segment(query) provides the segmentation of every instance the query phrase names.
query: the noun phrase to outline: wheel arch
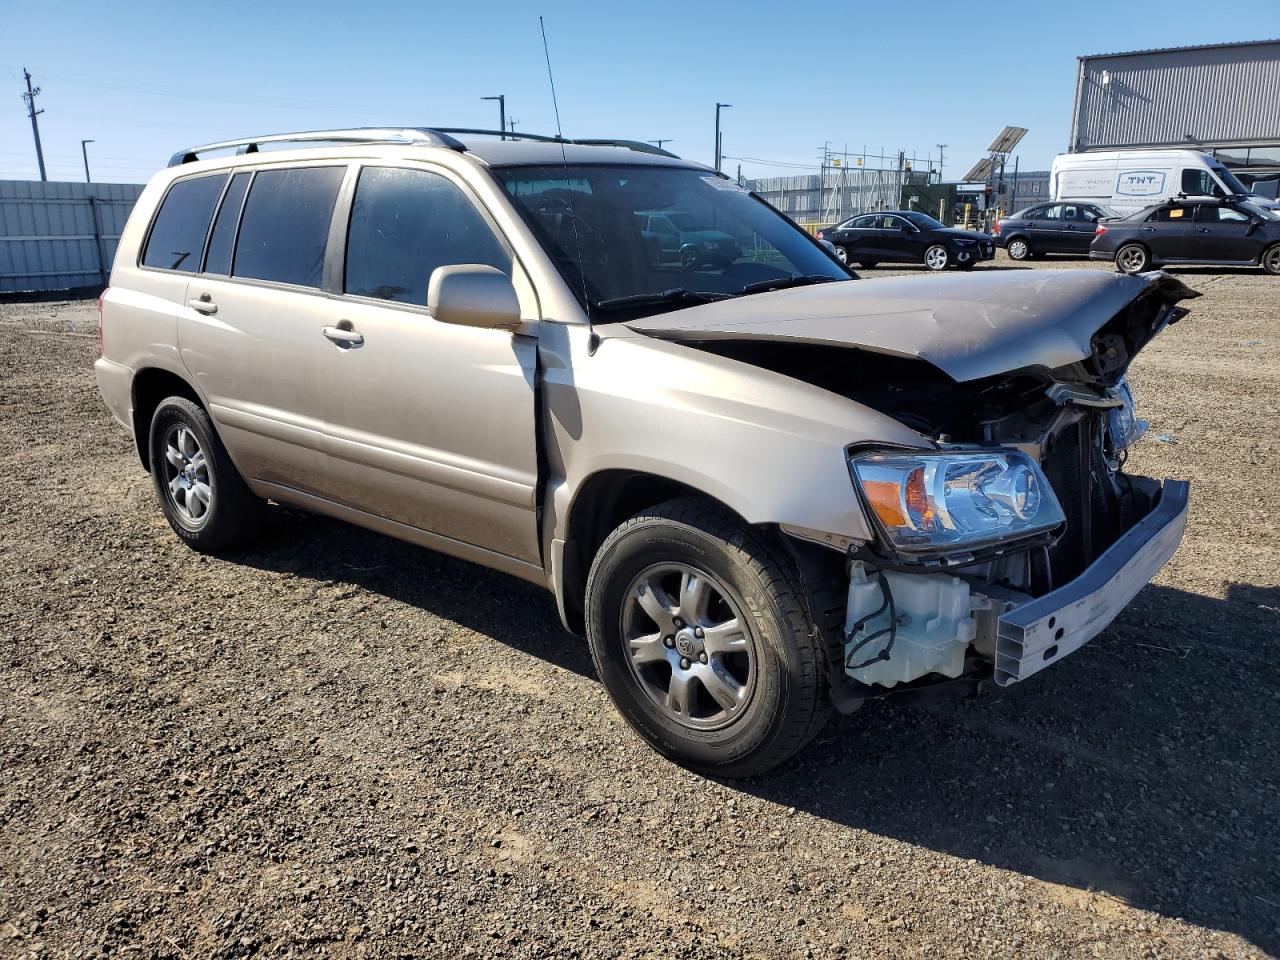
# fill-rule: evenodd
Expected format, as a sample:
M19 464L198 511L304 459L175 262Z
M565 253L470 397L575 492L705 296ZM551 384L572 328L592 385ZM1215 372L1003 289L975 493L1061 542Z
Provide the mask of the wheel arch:
M156 409L163 400L170 396L181 396L207 410L205 403L191 384L181 376L167 369L159 367L140 368L135 374L131 386L133 432L138 455L144 468L150 470L149 440L151 421Z
M608 468L595 472L583 480L569 505L562 558L554 586L564 624L571 632L584 633L584 603L587 579L595 554L608 535L624 521L646 509L676 498L696 496L715 504L746 526L747 522L740 513L721 500L687 483L637 469Z

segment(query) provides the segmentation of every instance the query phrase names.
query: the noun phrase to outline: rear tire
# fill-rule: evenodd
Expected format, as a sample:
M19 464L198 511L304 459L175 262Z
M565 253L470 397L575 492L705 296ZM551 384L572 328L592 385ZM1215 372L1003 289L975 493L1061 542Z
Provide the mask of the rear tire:
M810 620L795 566L767 538L714 504L696 497L667 502L633 517L608 536L592 563L586 594L587 633L594 664L608 694L626 721L660 754L696 770L723 778L758 775L793 756L813 739L831 713L822 639Z
M265 504L250 491L230 459L205 409L183 397L168 397L157 406L151 422L149 446L153 483L163 512L174 532L189 546L201 552L216 553L246 542L261 532L266 516Z
M1115 263L1118 270L1123 273L1133 275L1147 271L1151 266L1151 259L1150 254L1144 246L1138 243L1126 243L1117 250L1115 257Z
M1006 247L1006 251L1011 260L1022 261L1029 259L1033 256L1033 252L1028 241L1023 238L1019 237L1008 241Z
M841 264L848 266L850 262L850 260L847 248L841 245L835 245L835 255Z
M1261 258L1261 264L1266 272L1273 275L1280 275L1280 242L1267 249L1263 254Z

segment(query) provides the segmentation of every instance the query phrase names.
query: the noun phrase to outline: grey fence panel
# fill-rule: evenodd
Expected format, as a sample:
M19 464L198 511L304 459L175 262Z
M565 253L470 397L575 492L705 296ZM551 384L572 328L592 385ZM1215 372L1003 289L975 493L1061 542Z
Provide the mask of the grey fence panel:
M120 234L144 185L134 184L21 181L0 181L0 292L50 291L105 284L117 249Z

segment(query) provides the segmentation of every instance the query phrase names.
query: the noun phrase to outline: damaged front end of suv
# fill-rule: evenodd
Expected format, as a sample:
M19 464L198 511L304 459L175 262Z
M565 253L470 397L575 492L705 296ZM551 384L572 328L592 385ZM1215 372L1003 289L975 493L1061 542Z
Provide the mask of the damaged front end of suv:
M629 324L634 330L761 367L848 398L910 428L922 438L921 446L859 442L846 449L850 479L873 535L866 539L827 540L843 550L844 597L827 603L827 639L832 695L838 709L851 710L865 699L906 693L974 690L981 681L1015 684L1069 654L1097 635L1173 555L1186 525L1188 484L1131 475L1123 471L1128 449L1142 433L1125 375L1134 357L1152 338L1188 312L1179 303L1199 295L1164 273L1124 278L1087 270L1027 276L951 277L943 290L931 277L822 287L774 293L754 310L745 303L708 305L685 316L657 316Z

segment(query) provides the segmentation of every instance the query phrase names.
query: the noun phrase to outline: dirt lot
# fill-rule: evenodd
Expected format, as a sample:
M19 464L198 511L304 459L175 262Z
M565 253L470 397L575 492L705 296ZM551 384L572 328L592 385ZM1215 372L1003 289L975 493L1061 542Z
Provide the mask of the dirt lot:
M1178 556L1112 628L1073 657L1029 682L983 699L912 708L878 704L834 723L796 763L759 782L713 783L664 762L627 732L594 679L583 644L560 629L551 596L513 579L323 519L275 508L270 538L253 551L218 561L190 553L168 531L126 436L100 404L89 367L97 351L92 302L0 306L0 956L879 957L1248 957L1280 952L1280 352L1280 281L1258 273L1185 272L1204 297L1137 362L1133 380L1151 431L1130 462L1144 472L1194 480L1191 526Z

